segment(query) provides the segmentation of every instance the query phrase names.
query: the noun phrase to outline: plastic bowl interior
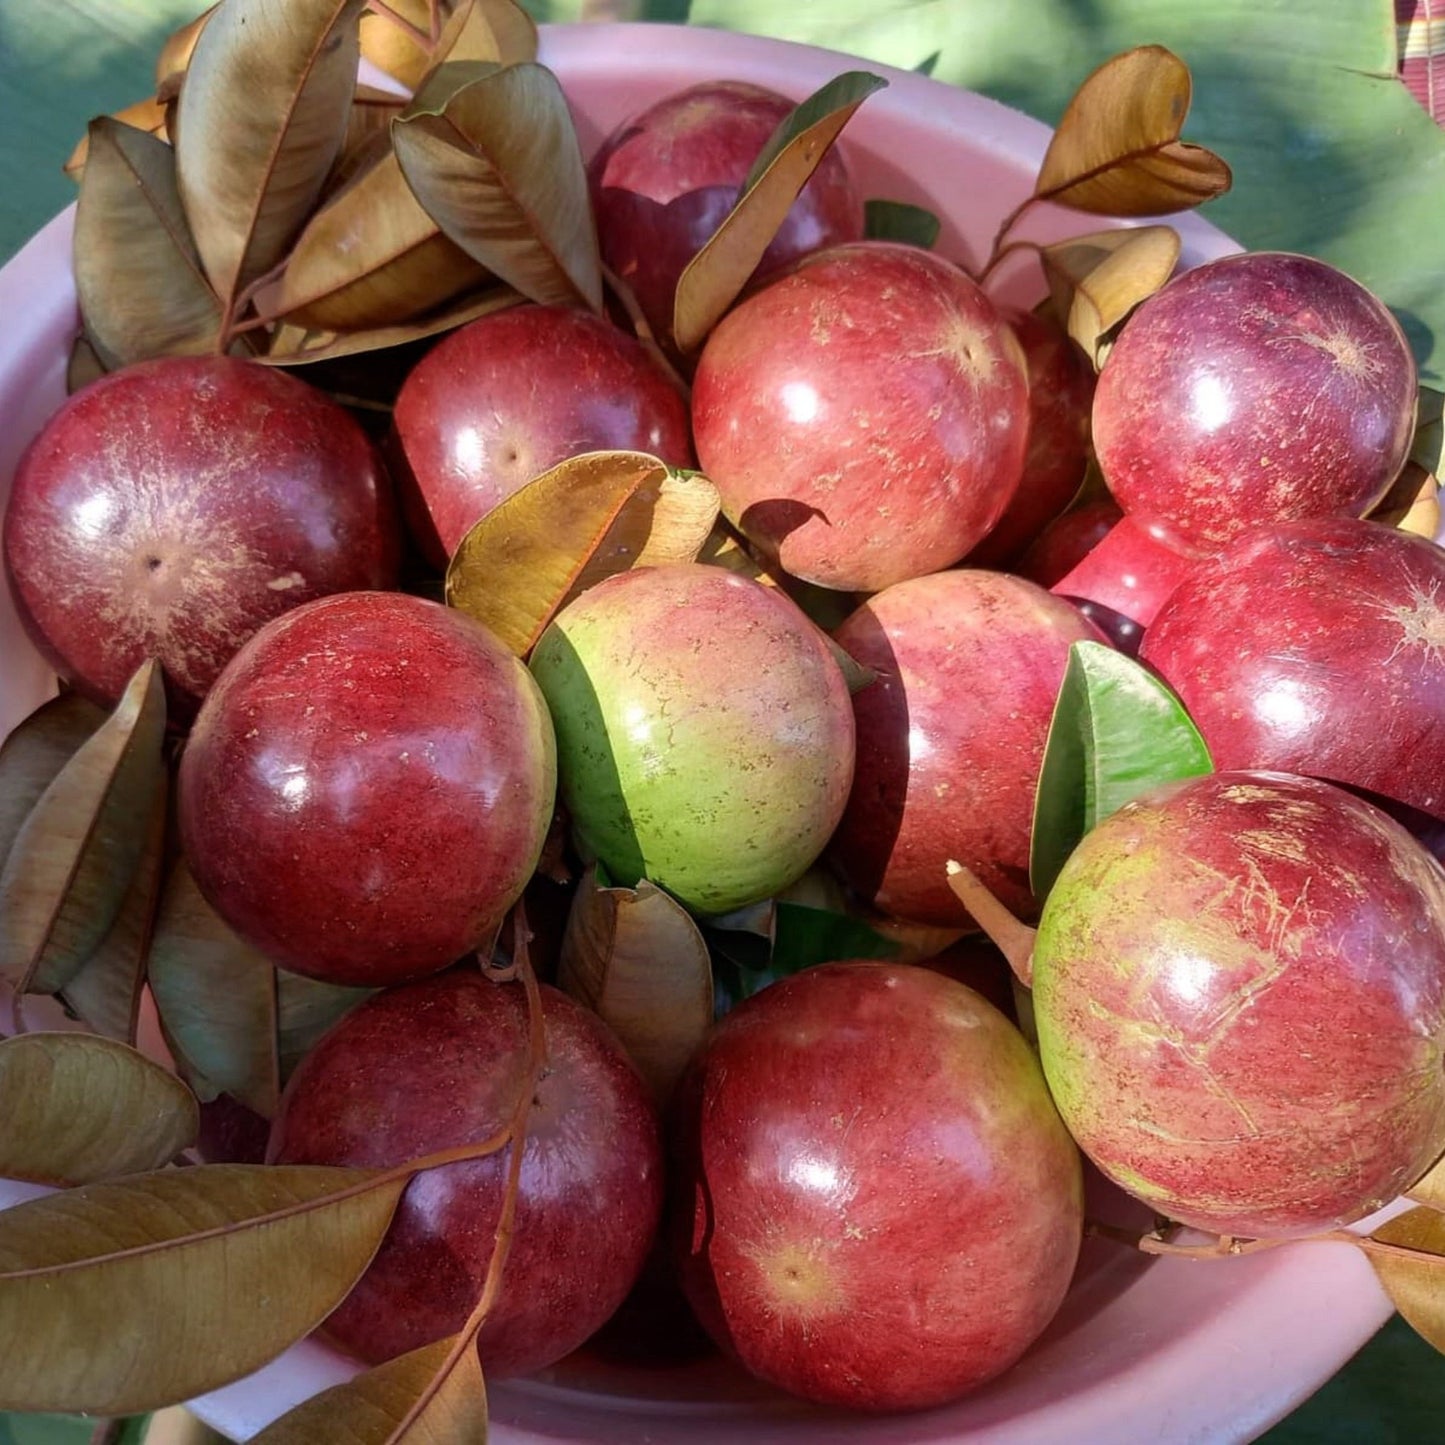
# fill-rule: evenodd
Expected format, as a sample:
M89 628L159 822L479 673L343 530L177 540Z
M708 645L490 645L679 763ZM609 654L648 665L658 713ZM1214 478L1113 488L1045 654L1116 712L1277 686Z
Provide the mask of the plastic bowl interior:
M1007 1375L950 1408L881 1420L818 1411L755 1384L723 1362L658 1369L617 1368L583 1351L537 1378L497 1383L489 1390L494 1445L560 1441L598 1445L734 1445L743 1438L757 1445L917 1445L985 1441L993 1445L1088 1445L1097 1442L1250 1440L1326 1380L1386 1318L1390 1310L1363 1255L1342 1244L1306 1244L1250 1257L1203 1264L1145 1259L1119 1246L1090 1242L1065 1307L1037 1346ZM999 220L1028 191L1049 137L1046 127L1002 106L913 74L869 66L888 75L889 88L866 101L844 136L866 194L926 205L944 219L939 251L972 266L986 253ZM542 56L565 82L587 155L610 128L641 106L683 85L723 77L748 79L800 98L858 60L829 52L709 30L618 25L545 29ZM63 375L75 318L67 213L53 221L0 275L0 487L6 492L21 448L64 396ZM303 1398L354 1373L354 1364L308 1340L253 1377L200 1400L198 1413L234 1438L245 1439ZM0 592L0 729L7 731L52 690L53 681L20 632L8 596ZM1179 222L1186 266L1239 248L1220 231L1192 216ZM1094 218L1055 211L1034 216L1024 234L1048 240L1100 227ZM1037 276L1021 268L1005 277L1005 298L1032 301L1040 293ZM0 1184L0 1207L40 1191Z

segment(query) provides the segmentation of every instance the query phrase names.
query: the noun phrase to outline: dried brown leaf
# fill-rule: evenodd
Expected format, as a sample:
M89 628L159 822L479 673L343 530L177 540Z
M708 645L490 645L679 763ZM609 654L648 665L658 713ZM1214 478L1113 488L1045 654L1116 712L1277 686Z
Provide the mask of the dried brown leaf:
M1407 1198L1416 1203L1445 1212L1445 1158L1442 1158L1412 1187L1405 1192Z
M1085 79L1066 108L1048 148L1036 181L1034 197L1095 214L1129 217L1161 214L1196 206L1226 191L1232 182L1228 165L1211 151L1179 140L1191 99L1191 79L1185 62L1163 47L1149 44L1112 57Z
M80 1033L34 1033L0 1041L0 1117L7 1121L0 1135L0 1176L59 1186L80 1185L161 1168L194 1142L200 1121L196 1098L177 1077L123 1042Z
M1179 234L1168 226L1149 226L1105 231L1068 239L1042 248L1040 254L1057 314L1065 318L1068 333L1098 367L1111 335L1138 305L1161 288L1171 277L1181 250Z
M359 58L358 22L364 0L226 0L206 23L197 40L180 96L175 140L180 194L205 270L226 308L248 284L274 268L283 258L315 203L344 141Z
M342 146L322 193L322 204L326 203L379 161L390 149L390 123L405 109L406 98L359 83L354 94Z
M684 353L696 350L743 289L800 192L848 120L867 97L888 84L883 78L864 72L848 72L833 79L803 102L783 121L756 162L733 209L681 273L674 301L673 340Z
M484 623L519 656L526 656L557 611L588 586L630 568L694 560L716 521L719 505L716 488L698 472L673 473L655 457L633 451L595 452L571 458L537 477L479 520L461 541L446 572L446 602Z
M1404 1319L1437 1350L1445 1354L1445 1215L1433 1207L1414 1208L1372 1231L1371 1239L1419 1252L1417 1258L1368 1251L1368 1257L1391 1300Z
M63 767L105 720L105 711L72 691L48 700L21 721L0 746L0 862L6 858L27 816Z
M158 90L175 84L178 77L183 76L189 67L199 35L218 6L212 5L192 20L175 30L164 43L158 55L155 68L155 79Z
M111 118L120 123L144 132L163 142L169 141L167 125L168 105L154 97L147 97L130 105L115 113ZM78 183L82 178L89 154L90 138L89 132L77 144L63 167L65 173Z
M0 1211L0 1355L0 1410L133 1414L191 1398L253 1372L313 1329L344 1297L369 1262L386 1230L407 1178L403 1175L307 1166L210 1165L161 1172L59 1193Z
M320 1439L346 1440L346 1445L483 1445L487 1438L487 1399L476 1347L467 1348L452 1362L455 1335L402 1355L303 1402L253 1438L252 1445L312 1445Z
M159 666L148 660L133 677L115 710L59 771L24 820L0 877L0 977L8 978L18 991L55 992L65 985L112 927L144 851L156 796L164 784L165 701Z
M298 240L279 283L256 299L260 312L313 330L356 331L407 323L482 285L488 272L445 236L416 199L389 149L310 219Z
M1433 540L1437 535L1441 518L1438 479L1417 462L1407 460L1391 489L1370 514L1372 520Z
M167 878L155 922L147 974L165 1036L182 1074L206 1098L227 1092L265 1119L274 1115L280 1088L280 1076L275 968L266 957L239 939L201 894L184 859L178 857Z
M259 359L272 365L287 366L300 365L385 349L432 337L494 312L523 303L524 298L507 287L494 287L481 294L463 298L426 318L393 326L372 328L343 334L282 323L272 334L269 352Z
M443 0L442 13L447 17L436 46L429 52L400 27L380 15L362 17L362 53L375 65L413 90L419 89L441 64L451 61L491 61L502 65L535 60L539 41L535 21L512 0ZM428 26L428 0L402 0L391 7L423 32Z
M694 920L672 897L645 879L635 889L598 886L595 864L585 873L573 901L561 949L558 986L598 1014L612 1028L647 1081L660 1108L665 1107L677 1080L713 1022L714 992L709 950Z
M603 305L600 257L580 149L567 101L554 74L533 62L502 68L475 63L458 63L437 74L393 130L393 144L403 172L416 197L449 238L500 279L534 301L557 304L583 303L599 313Z
M73 246L73 271L88 338L108 368L164 355L205 353L217 347L222 309L203 268L181 204L173 148L155 136L105 116L90 123L88 155L77 205Z
M82 331L74 338L66 370L66 395L72 395L106 374L110 369L94 345Z
M169 788L163 784L156 796L143 852L114 922L100 944L62 989L63 1001L91 1028L102 1035L134 1044L151 937L164 871Z

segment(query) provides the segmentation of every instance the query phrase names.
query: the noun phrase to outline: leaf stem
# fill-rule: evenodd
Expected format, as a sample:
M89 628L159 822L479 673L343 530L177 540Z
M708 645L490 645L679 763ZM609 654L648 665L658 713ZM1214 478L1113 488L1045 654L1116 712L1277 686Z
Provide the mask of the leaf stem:
M1004 906L970 869L951 858L946 864L948 885L990 939L1004 954L1018 979L1027 987L1032 987L1032 956L1036 930L1021 922Z
M979 277L980 281L992 271L1001 257L1005 238L1027 212L1039 199L1036 195L1031 194L1005 216L996 231L989 257Z
M514 942L513 968L525 991L527 1004L529 1068L506 1131L511 1146L502 1203L481 1295L436 1375L388 1436L384 1445L400 1445L412 1426L435 1397L443 1382L469 1349L474 1349L476 1338L498 1299L514 1233L528 1118L539 1085L546 1072L545 1034L540 991L529 957L530 931L520 901L513 912Z
M996 247L985 266L975 279L982 286L987 279L1008 256L1024 250L1039 252L1041 248L1040 243L1025 239L1011 242L1001 247Z
M367 8L374 14L393 24L410 38L422 49L429 54L439 33L432 34L418 26L395 10L384 0L368 0ZM430 24L434 25L439 12L436 0L432 0L430 8Z
M1111 1240L1152 1256L1191 1259L1220 1259L1257 1254L1288 1245L1324 1242L1348 1243L1367 1253L1432 1263L1445 1269L1445 1256L1406 1245L1394 1244L1345 1229L1333 1229L1313 1235L1278 1238L1248 1239L1222 1235L1196 1245L1179 1244L1156 1231L1140 1233L1091 1220L1086 1222L1085 1231L1088 1236Z

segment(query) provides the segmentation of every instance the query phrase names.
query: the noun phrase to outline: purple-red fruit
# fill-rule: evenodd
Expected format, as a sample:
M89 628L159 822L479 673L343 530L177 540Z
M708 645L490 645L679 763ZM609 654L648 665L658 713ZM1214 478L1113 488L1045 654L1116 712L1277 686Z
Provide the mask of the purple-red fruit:
M576 1348L616 1311L641 1269L654 1237L662 1198L661 1152L655 1115L642 1079L600 1019L555 990L541 987L546 1057L527 1117L513 1237L497 1302L479 1334L478 1349L488 1379L541 1369ZM496 1136L510 1124L521 1090L532 1088L527 1004L521 984L501 984L465 967L378 995L352 1012L309 1053L288 1085L271 1135L268 1162L382 1169ZM459 1331L481 1295L504 1201L507 1149L424 1171L409 1182L383 1244L365 1274L324 1326L330 1337L368 1362L379 1362Z
M554 738L545 705L524 666L482 626L455 610L403 594L354 593L321 600L278 619L256 635L223 673L198 717L180 765L179 818L183 848L202 893L238 934L284 968L332 982L374 987L420 977L486 945L533 873L551 818L555 787Z

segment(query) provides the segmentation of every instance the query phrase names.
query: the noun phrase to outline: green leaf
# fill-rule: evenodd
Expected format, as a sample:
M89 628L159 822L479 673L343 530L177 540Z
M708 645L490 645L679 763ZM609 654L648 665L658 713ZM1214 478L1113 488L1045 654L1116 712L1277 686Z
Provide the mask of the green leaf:
M0 1042L0 1117L7 1121L0 1135L0 1176L59 1186L77 1185L160 1168L195 1141L199 1120L197 1099L178 1078L124 1043L79 1033L18 1035Z
M282 969L276 969L276 1003L280 1080L283 1086L299 1062L325 1033L348 1012L377 991L373 989L343 986L301 976Z
M183 857L175 860L159 904L147 973L164 1033L183 1075L206 1100L227 1092L265 1119L274 1116L280 1087L276 970L267 958L237 937L201 894Z
M1041 898L1048 892L1068 855L1086 833L1132 798L1160 783L1209 773L1213 766L1201 735L1174 694L1141 664L1099 642L1074 642L1052 718L1035 799L1030 865L1030 889Z
M1037 0L1022 24L1016 0L924 0L884 7L871 0L832 0L827 6L779 6L772 0L692 0L693 22L825 46L906 69L936 50L935 78L984 92L1055 125L1080 78L1112 55L1146 40L1169 47L1188 64L1194 81L1189 138L1225 156L1234 171L1235 187L1206 208L1205 216L1251 249L1283 249L1316 255L1348 272L1396 309L1421 363L1423 381L1439 387L1445 376L1445 287L1440 287L1439 237L1445 233L1445 137L1398 79L1394 16L1387 0L1317 0L1308 10L1247 0L1214 0L1206 6L1171 0L1098 0L1085 8L1066 0ZM997 198L999 219L1022 194ZM1048 64L1039 64L1040 36L1047 36Z
M190 1398L251 1373L316 1327L347 1293L375 1254L407 1181L407 1174L305 1166L204 1165L60 1192L0 1212L0 1409L128 1415Z
M884 199L870 199L865 202L865 234L868 239L902 242L930 250L936 243L941 227L939 219L934 213L922 207L903 202Z
M863 71L850 71L836 77L794 108L775 131L755 161L736 203L718 228L687 265L679 279L674 302L673 335L679 350L695 351L745 286L797 197L843 127L866 98L888 84L883 78Z

